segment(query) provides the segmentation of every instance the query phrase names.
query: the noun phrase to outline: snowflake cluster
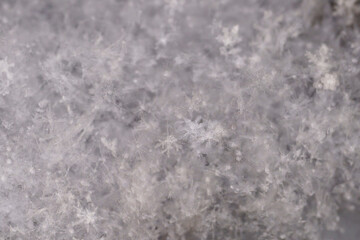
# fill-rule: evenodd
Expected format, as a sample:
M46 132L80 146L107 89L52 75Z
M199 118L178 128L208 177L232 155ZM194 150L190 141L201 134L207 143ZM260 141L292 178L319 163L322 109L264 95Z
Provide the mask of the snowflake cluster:
M277 239L302 240L344 239L359 226L360 186L359 109L360 95L359 72L359 44L360 34L358 1L284 0L263 1L259 0L131 0L41 1L3 0L0 4L0 239L40 240L44 239L113 240L151 239L156 240L234 240L241 239L273 240Z

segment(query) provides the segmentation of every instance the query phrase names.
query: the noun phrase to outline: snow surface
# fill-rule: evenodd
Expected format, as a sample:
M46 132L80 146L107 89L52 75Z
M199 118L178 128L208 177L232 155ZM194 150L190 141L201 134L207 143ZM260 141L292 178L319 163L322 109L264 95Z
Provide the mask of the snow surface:
M360 2L355 0L65 0L0 0L0 240L79 239L140 240L288 240L359 239L360 217Z

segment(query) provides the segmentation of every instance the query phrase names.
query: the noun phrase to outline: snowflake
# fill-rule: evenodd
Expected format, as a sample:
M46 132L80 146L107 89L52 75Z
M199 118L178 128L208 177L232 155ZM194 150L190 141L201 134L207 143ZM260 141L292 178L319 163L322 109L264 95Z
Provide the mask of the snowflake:
M203 127L202 124L197 121L194 122L188 119L186 119L184 120L185 124L185 128L183 130L183 137L186 138L192 138L199 134L202 130Z
M147 140L139 135L133 134L132 140L127 142L126 144L128 149L126 151L124 154L124 157L127 158L132 157L130 158L136 157L134 158L144 159L144 154L146 153L147 149L146 142ZM151 152L151 149L148 151Z
M220 42L223 46L220 49L221 53L224 55L235 55L239 53L240 51L240 49L235 47L235 45L241 42L242 40L238 35L239 30L239 26L237 25L236 25L231 28L226 28L226 27L222 29L222 34L216 37L216 40Z
M226 130L217 122L213 121L209 121L206 123L204 123L198 120L194 122L186 119L185 122L185 126L183 129L183 138L186 138L190 140L193 144L197 145L206 144L208 145L212 143L219 143L224 136L225 138L228 134Z
M158 124L153 120L145 121L147 120L141 120L139 124L134 128L134 131L135 133L145 131L154 131L158 126Z
M317 52L316 54L310 53L312 52L307 52L306 55L310 63L312 63L316 65L317 69L321 72L329 72L331 69L331 65L329 61L331 51L324 43Z
M202 106L206 104L203 100L200 94L194 94L191 98L187 97L186 96L187 108L188 111L191 115L194 114L192 113L200 110Z
M336 7L334 15L337 16L341 16L345 18L345 23L346 25L350 25L354 23L357 14L358 15L360 12L360 7L357 0L337 0L336 3Z
M334 91L338 87L339 83L336 73L332 72L333 67L330 60L331 50L324 44L323 44L318 51L314 54L310 52L307 52L306 55L310 63L314 64L313 68L315 73L315 77L316 79L314 83L314 87L319 89L330 90Z
M280 25L283 20L283 15L277 15L276 17L272 11L264 11L262 20L261 20L259 24L255 24L254 27L256 31L257 29L257 36L253 42L251 44L259 50L259 52L264 52L270 48L268 47L273 45L273 43L274 43L278 44L277 37L279 36L274 36L275 31L276 32Z
M336 75L335 74L327 73L319 80L321 81L317 81L314 83L314 87L320 89L330 90L334 91L338 87L339 83Z
M83 209L78 208L77 215L76 215L78 219L79 220L75 223L78 224L84 224L86 227L88 233L90 229L90 226L94 226L95 223L97 219L96 212L88 209L83 210Z
M157 143L155 147L157 148L161 148L162 149L162 153L167 155L169 157L172 150L178 151L182 148L181 147L178 143L178 140L172 135L167 134L167 136L163 139L158 141L158 145Z
M189 55L186 54L186 53L182 53L178 55L175 58L175 65L179 66L180 65L184 64L190 61L191 60Z
M215 122L209 122L207 126L207 129L202 136L200 136L199 140L202 142L212 142L210 141L216 142L220 142L221 138L227 135L227 133L225 129L219 124Z
M168 43L170 39L170 38L169 34L167 34L162 36L161 36L158 42L159 45L166 46Z
M241 40L241 39L238 35L239 30L239 26L237 25L236 25L231 28L232 29L224 27L222 30L222 35L217 36L217 38L216 39L226 47L234 45L240 42Z
M14 67L14 64L9 64L6 57L5 59L0 61L0 73L3 74L5 73L8 79L12 79L13 78L13 74L10 72L10 68Z
M117 143L117 139L109 140L104 137L101 137L101 142L107 149L111 151L112 154L115 158L117 155L117 147L116 149Z

